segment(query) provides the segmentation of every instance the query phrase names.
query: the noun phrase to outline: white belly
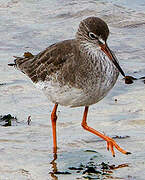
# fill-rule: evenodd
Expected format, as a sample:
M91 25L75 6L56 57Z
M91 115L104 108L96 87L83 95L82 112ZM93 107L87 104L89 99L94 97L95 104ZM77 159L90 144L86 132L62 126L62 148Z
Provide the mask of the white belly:
M61 87L59 83L55 83L51 81L43 82L41 81L36 84L36 87L42 90L47 97L49 101L59 104L63 106L75 107L84 106L88 106L96 103L106 96L107 92L113 87L107 86L102 84L100 88L100 86L96 86L92 87L87 91L81 90L83 89L78 89L74 87L69 87L68 85L62 86Z
M85 105L86 97L85 93L81 89L73 88L73 87L71 88L67 85L62 87L57 83L53 83L50 81L48 82L38 82L36 85L37 88L41 89L50 101L54 103L57 103L64 106L71 106L69 107L76 106L83 106Z

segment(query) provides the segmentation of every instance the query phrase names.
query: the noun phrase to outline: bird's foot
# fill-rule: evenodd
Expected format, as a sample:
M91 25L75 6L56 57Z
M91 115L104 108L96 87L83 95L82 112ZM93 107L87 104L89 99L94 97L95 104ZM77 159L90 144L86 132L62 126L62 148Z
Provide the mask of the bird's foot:
M131 152L128 152L122 149L116 142L114 142L116 141L111 138L106 136L107 145L107 149L108 151L111 150L113 158L114 157L115 157L114 147L119 151L124 154L129 155L127 154L131 154Z

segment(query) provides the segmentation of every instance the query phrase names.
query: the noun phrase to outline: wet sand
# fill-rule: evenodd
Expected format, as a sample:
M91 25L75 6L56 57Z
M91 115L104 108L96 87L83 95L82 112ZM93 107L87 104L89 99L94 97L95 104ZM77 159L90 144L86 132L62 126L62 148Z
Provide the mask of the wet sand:
M0 168L0 180L39 180L43 179L64 180L85 179L83 172L77 172L68 168L71 167L79 167L81 163L85 165L91 161L98 164L98 168L102 162L117 166L124 164L128 165L121 168L114 169L108 175L98 174L90 176L95 179L112 179L135 180L145 180L145 132L145 84L143 79L137 80L132 84L126 84L120 75L116 84L107 97L97 104L90 107L89 111L88 120L89 125L111 137L116 137L116 143L133 154L126 156L116 151L116 158L112 157L111 153L106 150L106 143L97 137L83 130L81 126L81 121L84 108L76 108L70 109L66 107L59 107L57 125L59 149L57 159L53 162L51 125L50 114L53 106L42 93L33 86L28 78L18 71L11 67L6 66L13 60L13 56L22 56L24 52L29 51L35 54L41 51L45 48L53 43L66 39L74 37L76 31L79 23L83 18L90 16L97 16L104 19L108 24L111 32L108 42L111 49L115 51L120 63L126 74L139 78L145 75L145 45L144 41L145 27L145 8L144 10L145 1L126 1L126 4L119 1L75 1L50 1L46 0L42 2L38 0L28 0L24 1L18 0L2 0L0 3L0 15L1 19L0 24L0 115L10 114L17 117L19 123L13 126L5 127L0 126L0 151L1 155ZM69 172L72 174L54 174L56 167L58 172ZM31 125L27 123L28 116L31 116ZM120 136L126 138L119 138Z

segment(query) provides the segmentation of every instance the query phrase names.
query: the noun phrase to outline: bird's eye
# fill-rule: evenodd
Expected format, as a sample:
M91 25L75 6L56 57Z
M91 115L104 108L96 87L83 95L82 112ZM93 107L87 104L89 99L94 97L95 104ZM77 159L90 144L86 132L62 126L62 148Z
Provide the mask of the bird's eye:
M89 31L89 36L92 40L96 39L96 35L94 33L90 32Z

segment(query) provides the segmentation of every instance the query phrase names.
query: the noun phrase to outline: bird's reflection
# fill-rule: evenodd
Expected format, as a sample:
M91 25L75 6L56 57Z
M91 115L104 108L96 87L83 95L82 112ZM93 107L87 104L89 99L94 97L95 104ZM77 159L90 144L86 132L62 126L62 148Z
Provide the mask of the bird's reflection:
M54 153L53 155L53 159L50 164L52 164L52 172L50 172L50 174L53 180L58 180L58 178L55 174L57 171L57 162L56 164L57 157L57 153Z

